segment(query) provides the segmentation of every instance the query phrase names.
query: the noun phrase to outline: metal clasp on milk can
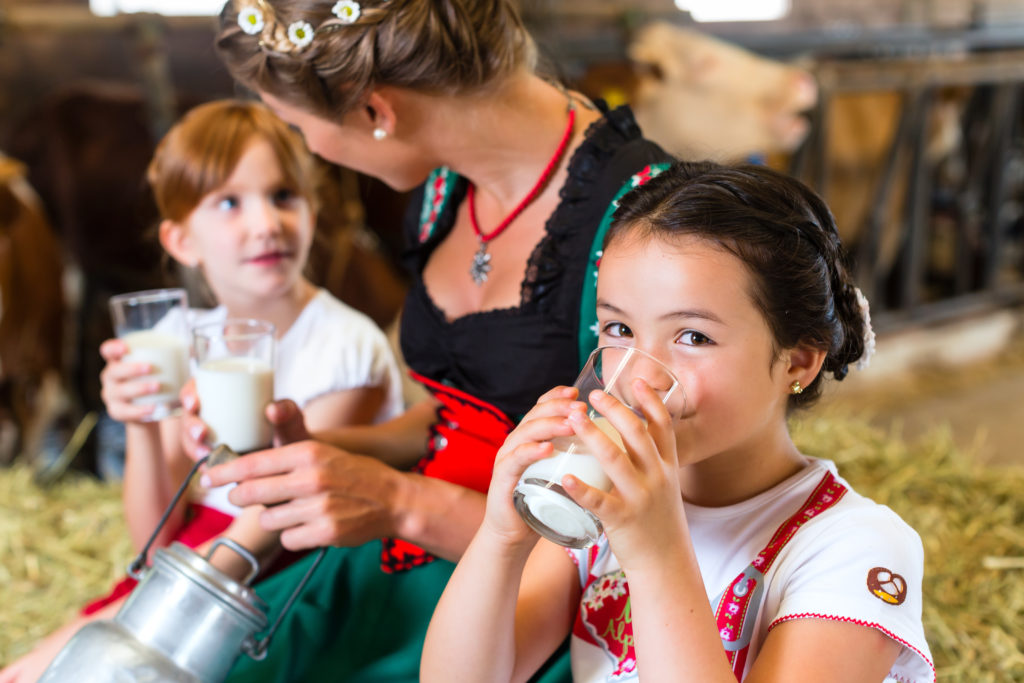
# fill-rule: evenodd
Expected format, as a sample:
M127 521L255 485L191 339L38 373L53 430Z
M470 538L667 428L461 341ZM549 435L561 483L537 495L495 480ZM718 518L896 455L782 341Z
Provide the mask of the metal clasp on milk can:
M324 555L325 549L321 549L266 635L258 640L255 634L267 626L266 606L248 585L259 572L259 563L249 551L230 539L218 538L204 557L178 542L156 551L152 567L145 567L149 549L199 467L208 462L216 463L234 457L234 452L222 445L196 463L166 510L154 533L127 570L139 582L113 620L93 621L79 630L58 654L42 676L39 683L104 683L127 682L218 683L225 678L241 652L257 660L263 659L274 632ZM237 581L212 566L209 560L219 547L229 548L244 558L252 569L242 582Z

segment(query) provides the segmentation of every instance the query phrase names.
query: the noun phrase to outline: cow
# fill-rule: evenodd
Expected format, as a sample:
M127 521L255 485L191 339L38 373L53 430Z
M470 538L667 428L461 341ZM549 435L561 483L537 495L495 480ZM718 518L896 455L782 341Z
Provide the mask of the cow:
M0 444L0 463L10 463L20 451L34 452L44 428L57 412L62 391L64 305L63 282L63 260L59 245L36 194L26 179L24 165L0 152L0 430L4 435Z
M648 138L658 143L671 154L685 159L708 159L728 163L796 149L808 133L809 122L804 113L816 105L818 90L814 76L804 68L762 57L735 45L696 31L662 22L655 22L641 29L630 43L627 54L639 73L629 99L640 127Z

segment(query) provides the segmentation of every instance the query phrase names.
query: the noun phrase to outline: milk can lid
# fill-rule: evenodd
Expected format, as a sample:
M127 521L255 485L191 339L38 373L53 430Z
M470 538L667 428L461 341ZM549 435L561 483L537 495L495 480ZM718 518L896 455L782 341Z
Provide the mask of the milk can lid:
M242 616L252 622L254 632L263 629L267 624L267 605L250 587L233 579L213 566L203 557L180 542L174 541L170 546L156 550L154 558L155 565L163 565L185 576Z

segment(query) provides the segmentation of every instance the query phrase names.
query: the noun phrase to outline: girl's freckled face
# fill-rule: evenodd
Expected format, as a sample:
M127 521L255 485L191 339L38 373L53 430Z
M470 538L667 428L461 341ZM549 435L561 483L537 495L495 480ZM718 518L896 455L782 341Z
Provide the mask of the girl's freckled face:
M597 299L600 336L599 343L635 346L650 352L672 368L686 393L686 413L676 428L686 462L695 462L716 454L753 446L784 418L787 392L781 370L773 371L773 339L764 318L750 296L754 284L744 263L719 245L696 237L665 238L660 236L639 238L627 233L619 235L603 255L599 271Z

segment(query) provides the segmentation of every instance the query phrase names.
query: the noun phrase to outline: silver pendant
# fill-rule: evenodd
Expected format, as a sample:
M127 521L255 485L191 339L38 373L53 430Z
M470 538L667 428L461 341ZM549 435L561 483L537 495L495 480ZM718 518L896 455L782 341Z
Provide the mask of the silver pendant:
M492 268L490 263L491 259L491 255L487 253L487 242L480 241L479 248L473 258L473 263L469 271L475 284L479 286L488 280L488 274Z

